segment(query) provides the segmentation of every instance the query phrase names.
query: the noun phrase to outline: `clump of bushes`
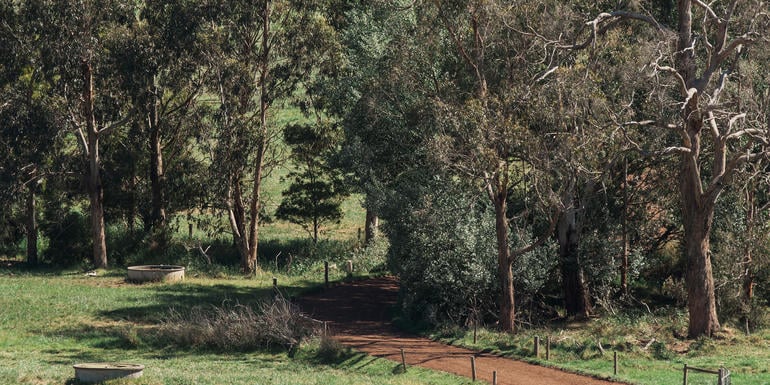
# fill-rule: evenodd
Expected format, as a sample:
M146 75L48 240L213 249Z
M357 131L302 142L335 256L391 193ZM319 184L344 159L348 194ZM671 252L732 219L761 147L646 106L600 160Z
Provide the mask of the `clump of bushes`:
M195 307L187 311L171 310L159 329L159 335L163 339L178 346L196 349L223 351L248 351L264 349L287 349L292 356L303 341L317 333L317 326L313 321L302 314L296 305L279 296L273 301L261 303L255 306L239 305L227 306Z

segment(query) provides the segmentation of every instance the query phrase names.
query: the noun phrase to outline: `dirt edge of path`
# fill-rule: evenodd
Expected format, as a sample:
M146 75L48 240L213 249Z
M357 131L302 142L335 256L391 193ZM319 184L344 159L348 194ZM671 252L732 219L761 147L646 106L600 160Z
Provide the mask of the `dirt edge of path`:
M396 329L390 321L390 310L398 301L398 280L387 276L364 280L352 281L338 284L322 291L299 298L297 302L301 309L312 317L327 322L339 341L344 345L372 356L401 362L401 348L405 351L407 366L419 366L471 378L471 361L475 363L477 379L492 383L492 372L497 372L497 385L597 385L628 384L589 374L570 372L542 362L530 362L510 358L488 352L480 352L414 335Z

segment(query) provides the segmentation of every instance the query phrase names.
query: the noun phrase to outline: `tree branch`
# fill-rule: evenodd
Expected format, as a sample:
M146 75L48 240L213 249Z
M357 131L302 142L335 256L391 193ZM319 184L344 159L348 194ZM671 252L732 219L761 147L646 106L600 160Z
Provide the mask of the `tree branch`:
M693 0L693 4L703 9L710 18L718 20L719 18L709 5L708 5L704 3L700 0Z

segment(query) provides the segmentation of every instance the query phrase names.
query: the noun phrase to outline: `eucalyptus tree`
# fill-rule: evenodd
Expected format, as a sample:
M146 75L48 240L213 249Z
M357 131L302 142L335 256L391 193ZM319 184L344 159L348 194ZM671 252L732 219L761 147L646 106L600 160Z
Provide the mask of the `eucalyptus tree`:
M566 262L576 262L575 245L569 238L570 220L581 208L576 204L574 170L581 168L575 153L570 147L579 145L581 129L573 124L580 120L566 91L544 92L551 79L560 76L557 53L542 50L542 43L536 34L526 33L533 25L550 30L557 28L553 20L567 19L564 14L548 14L542 2L521 2L516 4L494 1L434 1L424 8L424 19L437 19L441 28L428 28L434 35L427 39L444 55L436 77L445 84L434 94L434 116L440 131L434 140L434 151L455 174L475 180L494 206L499 294L499 322L502 330L513 331L515 327L515 305L513 267L518 258L545 244L559 227L562 246L563 281L570 286L564 286L568 304L577 302L579 306L569 307L571 313L588 313L588 292L584 285L579 264ZM511 230L539 229L538 235L517 234L517 239L531 239L530 243L511 249ZM525 189L524 202L511 206L512 192ZM543 225L531 226L533 216L546 218ZM555 110L544 100L559 101L562 111ZM559 115L575 115L573 122ZM573 29L574 25L562 25L561 28Z
M625 122L646 129L659 128L672 135L668 146L659 149L659 154L675 154L679 156L678 183L684 232L684 251L687 261L686 277L690 336L712 335L721 328L717 314L710 248L710 238L716 203L724 190L735 183L735 175L743 166L768 156L767 144L770 137L766 122L766 112L758 109L763 87L767 82L767 71L758 71L756 60L766 49L770 21L767 5L760 1L748 0L721 1L708 4L699 0L678 0L672 21L657 19L645 10L654 8L655 2L634 2L636 9L620 9L601 13L586 24L587 38L564 46L575 49L584 48L594 44L600 34L618 25L618 21L633 20L646 24L655 31L659 50L649 57L649 69L657 87L654 96L662 100L665 107L645 121Z
M55 90L60 126L79 144L79 152L85 165L84 178L90 204L91 236L93 244L93 262L96 267L107 267L102 176L101 141L113 131L124 126L130 117L129 105L118 91L115 68L109 65L108 41L116 38L135 17L133 5L115 1L72 0L68 1L30 1L25 3L29 13L27 21L35 24L43 46L42 66L49 79L55 79Z
M134 171L128 178L144 180L139 175L149 175L149 199L134 197L132 201L147 201L150 205L142 210L146 230L156 230L162 234L166 229L169 206L169 175L190 171L181 169L194 138L200 137L202 115L199 100L204 88L205 72L202 51L206 7L196 2L179 0L171 2L146 2L139 10L139 16L129 27L122 38L112 44L115 65L122 74L121 86L130 97L136 117L135 129L130 140L143 143L137 159L149 159L141 164L147 168L147 172ZM173 203L178 207L189 207L191 197L180 197ZM128 194L136 195L140 193L137 183L130 183Z
M280 103L289 101L296 92L301 92L300 82L318 72L335 68L339 49L334 28L324 13L328 10L326 2L291 0L253 2L231 0L219 3L211 9L213 19L208 33L210 50L207 54L211 70L209 87L218 97L218 110L213 121L216 128L215 146L213 150L213 174L218 176L218 185L235 243L241 256L241 269L248 274L258 270L257 255L260 221L263 214L262 182L271 165L278 160L273 156L280 129L275 120L275 109Z

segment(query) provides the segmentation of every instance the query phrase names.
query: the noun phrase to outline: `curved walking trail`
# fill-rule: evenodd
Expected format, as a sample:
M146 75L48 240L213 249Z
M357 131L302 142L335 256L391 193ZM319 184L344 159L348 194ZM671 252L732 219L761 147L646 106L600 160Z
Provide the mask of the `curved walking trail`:
M492 383L492 372L497 370L497 384L502 385L611 385L616 383L565 372L558 370L530 364L485 353L481 353L444 344L398 331L389 321L389 308L397 302L398 284L395 278L384 277L369 280L347 283L329 289L315 295L303 297L298 301L301 308L312 317L320 320L329 321L329 327L336 334L339 341L345 345L373 356L392 360L397 362L401 361L401 347L405 352L407 365L418 366L444 371L471 378L471 356L475 356L477 379Z

